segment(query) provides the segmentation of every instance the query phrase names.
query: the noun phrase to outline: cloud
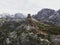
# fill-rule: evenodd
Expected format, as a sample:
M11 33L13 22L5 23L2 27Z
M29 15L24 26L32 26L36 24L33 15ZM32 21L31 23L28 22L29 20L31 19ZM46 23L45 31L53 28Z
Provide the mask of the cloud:
M29 13L33 14L37 13L40 9L44 8L48 8L55 9L56 10L60 8L59 3L60 5L60 0L0 0L0 12L2 13L7 12L8 13L12 13L21 12L25 14Z

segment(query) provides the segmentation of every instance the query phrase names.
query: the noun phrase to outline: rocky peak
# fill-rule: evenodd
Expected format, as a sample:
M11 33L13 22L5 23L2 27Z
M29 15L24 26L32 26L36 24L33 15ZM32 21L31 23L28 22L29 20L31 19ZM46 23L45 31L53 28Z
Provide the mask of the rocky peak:
M39 29L37 25L37 23L35 19L33 18L32 17L29 13L26 19L19 27L24 27L23 28L25 30L30 30L35 29L35 30ZM22 29L22 28L21 28L21 29Z
M36 23L37 22L29 13L26 20L26 24L32 26L37 26Z

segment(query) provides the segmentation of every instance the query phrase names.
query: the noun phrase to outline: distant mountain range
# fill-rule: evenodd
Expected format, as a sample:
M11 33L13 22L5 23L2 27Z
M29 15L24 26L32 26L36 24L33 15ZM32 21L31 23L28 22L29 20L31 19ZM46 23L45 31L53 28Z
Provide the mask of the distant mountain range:
M56 11L52 9L48 9L46 8L41 10L35 15L33 15L33 18L37 19L37 20L48 24L52 24L55 25L60 26L60 9L57 11Z
M36 14L32 16L32 17L39 21L43 22L47 24L53 25L60 26L60 9L56 11L52 9L45 8L41 10ZM9 19L13 18L14 19L20 19L27 18L21 13L17 13L13 15L8 14L4 13L5 14L0 14L0 18Z
M5 19L14 18L16 19L19 18L17 19L21 18L21 19L26 17L21 13L17 13L13 15L8 14L6 13L2 13L4 14L0 14L0 18L7 18Z

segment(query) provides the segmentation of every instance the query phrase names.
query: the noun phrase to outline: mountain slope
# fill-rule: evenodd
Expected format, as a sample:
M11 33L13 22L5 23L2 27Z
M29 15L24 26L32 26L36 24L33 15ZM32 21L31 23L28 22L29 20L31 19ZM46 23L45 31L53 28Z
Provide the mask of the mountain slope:
M56 26L60 26L60 10L56 11L52 9L43 9L40 11L35 15L32 17L38 20L47 24L56 25Z
M7 21L5 23L3 23L2 27L0 27L0 29L2 33L0 34L1 36L0 36L0 40L2 40L0 44L2 44L2 45L6 45L6 44L9 45L9 44L12 44L12 45L27 45L28 44L28 45L33 45L34 44L34 45L40 45L42 43L43 45L45 45L45 44L50 44L49 40L48 40L48 32L47 32L47 29L45 27L47 26L42 23L39 22L40 22L31 17L29 13L28 16L24 21L21 21L21 22L10 21L8 22ZM43 43L44 41L45 43ZM2 35L4 35L2 36ZM2 38L3 37L3 38Z

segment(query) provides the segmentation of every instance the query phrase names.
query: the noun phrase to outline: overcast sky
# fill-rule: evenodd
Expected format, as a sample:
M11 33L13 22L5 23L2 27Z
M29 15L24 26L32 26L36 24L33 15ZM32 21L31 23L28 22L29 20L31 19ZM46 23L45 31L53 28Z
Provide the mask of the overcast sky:
M60 0L0 0L0 13L8 13L13 14L18 12L19 14L19 12L25 14L25 15L29 13L34 14L36 13L43 8L49 8L57 10L60 8Z

